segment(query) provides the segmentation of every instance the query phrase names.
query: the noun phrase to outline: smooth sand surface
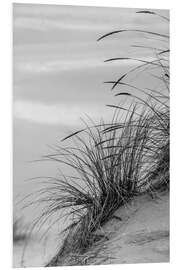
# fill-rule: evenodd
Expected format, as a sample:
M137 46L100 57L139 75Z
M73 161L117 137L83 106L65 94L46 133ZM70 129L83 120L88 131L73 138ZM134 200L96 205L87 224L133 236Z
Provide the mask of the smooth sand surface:
M131 202L117 210L113 218L103 226L101 233L105 234L108 240L102 240L101 243L98 243L88 251L84 257L87 264L110 264L133 263L144 263L167 262L169 261L169 193L161 195L159 198L154 199L146 195L142 195L132 200Z

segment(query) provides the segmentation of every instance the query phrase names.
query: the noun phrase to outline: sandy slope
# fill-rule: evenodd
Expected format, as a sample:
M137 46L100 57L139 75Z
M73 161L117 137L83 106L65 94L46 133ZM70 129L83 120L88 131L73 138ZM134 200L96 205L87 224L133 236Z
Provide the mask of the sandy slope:
M169 262L169 194L161 194L160 198L153 199L147 195L142 195L136 198L127 205L117 210L114 217L104 226L101 232L97 232L97 234L104 234L106 238L97 243L79 260L83 264L109 264L132 263L165 262ZM77 264L77 257L76 262Z
M142 195L135 198L125 206L118 209L115 213L114 217L104 225L101 231L97 231L96 234L103 237L90 248L89 251L82 255L76 255L70 254L62 260L64 265L75 265L98 264L109 264L132 263L163 262L169 262L169 193L166 192L159 197L154 199L147 195ZM25 257L24 266L43 266L51 259L56 252L55 247L55 234L53 238L51 235L51 241L48 241L46 249L46 254L42 251L46 248L40 243L37 244L33 242L29 246L27 253ZM17 246L14 250L14 267L20 267L20 264L22 252L22 246Z

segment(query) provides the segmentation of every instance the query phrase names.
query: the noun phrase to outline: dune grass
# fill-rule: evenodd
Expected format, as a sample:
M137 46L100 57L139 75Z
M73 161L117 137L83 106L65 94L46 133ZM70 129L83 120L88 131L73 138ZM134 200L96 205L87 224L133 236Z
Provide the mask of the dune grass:
M68 213L71 217L71 223L65 230L67 233L63 244L58 254L50 264L57 265L63 265L67 254L69 257L68 264L78 263L70 260L71 256L82 255L94 243L102 239L108 239L108 235L105 235L101 229L104 224L110 219L118 208L126 203L135 196L144 192L149 192L153 195L163 189L168 189L169 177L169 142L164 129L167 119L162 113L156 111L157 115L153 115L150 111L144 108L140 115L136 104L127 114L127 118L125 123L114 123L108 128L102 124L100 128L87 128L85 140L81 135L75 135L78 144L77 148L59 148L56 154L47 157L61 163L64 163L74 169L76 177L65 177L51 180L48 187L47 193L52 195L46 197L50 204L49 213L67 208L72 209ZM137 110L138 112L138 118L136 114ZM163 123L159 123L160 119Z
M148 35L159 37L165 41L165 46L162 48L153 48L150 46L133 45L140 49L145 49L153 50L155 56L153 60L144 60L138 58L124 57L117 57L105 60L106 63L115 61L132 60L137 61L137 66L125 73L115 80L104 82L108 84L112 85L112 91L119 91L114 94L117 98L125 97L132 99L130 107L120 105L108 104L107 106L115 110L115 116L111 123L102 122L97 125L86 124L85 128L75 132L63 139L66 141L71 139L74 143L74 147L57 146L54 153L43 158L62 164L64 164L74 170L74 174L70 176L63 175L57 178L47 178L48 187L41 191L42 198L37 201L47 202L47 206L39 220L50 218L56 212L58 218L56 222L61 218L60 211L65 211L71 222L64 231L65 235L64 241L58 253L47 266L81 264L83 264L79 258L96 242L109 237L103 233L101 228L113 215L118 208L126 203L135 196L144 192L148 192L153 195L162 190L169 188L169 125L170 121L169 102L169 81L170 77L169 72L169 35L147 31L122 29L105 34L98 39L99 41L114 35L129 31L134 31ZM140 77L146 72L154 70L156 79L164 86L162 89L145 89L132 84L128 80L129 76L134 73L140 71ZM153 12L142 11L138 12L157 16L159 15ZM126 115L122 122L119 116L123 113ZM161 19L168 20L168 18L160 16ZM134 89L138 94L132 94Z

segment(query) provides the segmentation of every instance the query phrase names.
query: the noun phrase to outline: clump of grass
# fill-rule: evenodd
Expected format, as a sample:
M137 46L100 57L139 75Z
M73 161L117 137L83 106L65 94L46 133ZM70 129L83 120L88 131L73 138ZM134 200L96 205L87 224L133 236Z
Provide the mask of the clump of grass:
M144 108L140 115L136 116L137 107L133 107L127 114L127 119L125 123L115 123L108 127L101 125L101 128L88 128L86 132L86 140L79 135L75 136L78 143L78 148L59 148L56 154L47 157L72 167L79 174L75 177L66 177L51 182L48 188L48 193L54 195L47 198L51 204L49 212L67 208L71 208L71 211L67 213L72 216L72 222L66 229L67 233L65 240L58 254L52 261L54 265L63 265L69 256L68 264L75 264L71 260L71 254L79 256L85 253L90 246L101 239L106 239L106 235L99 235L95 232L101 231L101 227L112 217L114 212L121 206L127 203L130 199L144 191L150 191L151 193L160 189L152 183L155 178L160 176L155 173L158 172L161 174L162 179L161 188L163 183L164 187L167 188L167 184L163 176L167 169L164 165L165 161L168 167L168 161L163 159L166 149L159 150L160 146L165 147L166 143L161 141L158 127L152 114ZM159 142L158 147L154 142ZM164 171L160 172L160 166ZM88 137L89 145L87 142Z
M75 147L58 146L53 154L45 156L45 159L49 159L68 166L75 171L73 176L67 176L63 175L57 178L48 178L48 187L40 191L42 198L38 199L38 202L42 201L48 204L38 221L44 222L56 212L58 217L57 221L61 218L60 211L64 210L66 215L70 218L70 223L64 231L66 235L63 243L58 253L47 266L69 264L80 264L79 259L75 263L71 257L81 258L81 255L85 253L90 246L101 239L106 239L106 235L97 233L119 207L125 204L134 196L144 192L149 192L152 194L163 189L167 189L169 184L169 68L169 57L168 59L169 48L159 48L155 50L155 59L149 60L127 57L117 57L106 60L106 62L129 60L133 60L137 61L138 65L115 80L104 82L112 85L112 90L119 89L115 96L120 97L125 96L133 99L130 107L108 104L107 106L116 109L116 115L110 125L103 122L90 128L89 124L82 130L74 132L64 139L74 139ZM165 86L165 90L153 89L144 89L128 82L128 77L132 74L140 71L141 76L149 70L157 72L153 75ZM163 39L168 42L169 35L147 31L122 29L120 30L111 32L104 35L97 40L100 40L124 32L131 31L141 33ZM126 116L124 121L120 121L118 116L121 112L125 112ZM140 11L143 13L158 16L155 12ZM147 46L133 45L141 49L147 48ZM132 89L141 94L132 94ZM124 90L120 92L119 87ZM163 19L168 19L159 15Z
M76 173L76 178L68 177L64 177L64 179L57 179L51 182L47 192L54 195L48 198L49 202L51 206L49 212L60 209L71 208L70 213L72 217L72 222L67 229L68 233L66 237L63 245L58 255L58 260L69 253L76 253L81 254L86 251L88 247L101 238L101 236L94 233L103 226L103 224L109 220L117 208L126 203L138 192L137 186L137 182L144 176L142 172L144 155L146 151L145 146L149 137L151 120L147 122L143 114L136 120L135 115L136 108L134 107L127 117L128 117L126 124L122 124L121 130L117 129L110 132L105 131L105 125L102 123L100 127L91 128L87 127L85 137L79 135L75 135L77 146L72 148L68 147L58 149L56 154L47 157L58 162L66 164L74 169Z
M125 123L114 122L108 127L102 124L98 127L90 128L87 127L85 140L79 135L74 135L78 144L78 148L59 148L56 154L47 157L63 164L64 163L73 168L79 175L75 178L56 179L48 189L53 195L49 200L51 204L50 212L58 209L71 208L72 223L67 228L68 233L60 250L53 260L53 264L60 265L64 263L64 259L67 254L82 254L95 242L102 238L106 239L106 235L97 235L95 231L100 230L102 226L110 219L115 211L121 206L125 204L134 196L140 193L142 186L150 183L150 177L148 175L155 165L154 155L156 151L152 146L152 136L154 132L154 118L150 112L145 106L140 114L136 104L127 113Z

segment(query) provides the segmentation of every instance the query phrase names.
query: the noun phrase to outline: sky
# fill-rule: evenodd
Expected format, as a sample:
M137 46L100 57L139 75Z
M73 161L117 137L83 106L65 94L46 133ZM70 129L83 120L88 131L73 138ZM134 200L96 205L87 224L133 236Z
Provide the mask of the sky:
M44 154L48 154L51 145L58 142L71 131L75 131L83 125L81 118L87 119L87 115L97 123L102 116L107 121L112 118L112 110L107 108L105 104L116 104L117 100L110 90L110 86L102 82L109 80L116 80L120 75L136 65L137 61L127 60L105 63L104 60L114 57L133 57L148 60L154 57L152 50L143 50L131 45L144 45L165 48L164 41L151 38L142 33L129 32L115 35L98 42L97 39L102 35L110 31L121 29L136 29L153 31L168 34L168 25L166 21L156 16L141 14L136 14L137 9L90 7L64 6L57 5L13 4L13 11L13 129L14 147L13 176L14 198L22 197L29 189L27 179L38 176L55 176L58 164L48 164L31 162L40 158ZM146 77L139 77L135 78L140 87L148 83L153 87L158 87L158 82ZM168 10L157 10L158 14L169 16Z

